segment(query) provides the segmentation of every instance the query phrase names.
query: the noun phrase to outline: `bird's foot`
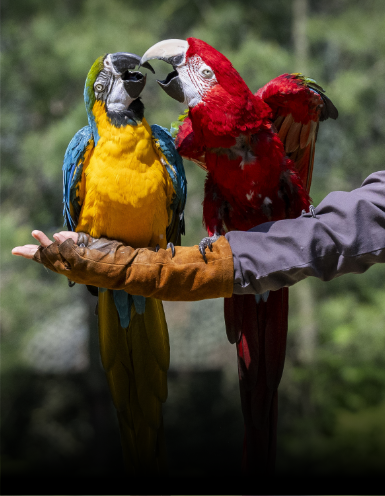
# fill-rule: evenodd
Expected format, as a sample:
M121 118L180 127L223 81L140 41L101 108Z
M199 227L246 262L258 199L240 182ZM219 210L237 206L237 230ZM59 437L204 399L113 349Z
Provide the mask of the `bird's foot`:
M68 285L69 287L73 287L76 283L72 281L69 279L68 280Z
M175 255L175 248L173 243L171 242L170 241L167 245L167 248L165 249L169 249L170 247L172 254L172 259Z
M171 242L170 241L167 245L166 249L169 249L170 247L172 254L172 259L175 255L175 248L173 243ZM155 248L155 252L158 252L160 248L160 246L158 243Z
M202 255L205 262L207 263L207 260L205 252L206 248L209 248L210 251L212 251L212 243L213 243L218 240L220 236L219 234L215 232L213 236L203 238L199 244L199 250Z

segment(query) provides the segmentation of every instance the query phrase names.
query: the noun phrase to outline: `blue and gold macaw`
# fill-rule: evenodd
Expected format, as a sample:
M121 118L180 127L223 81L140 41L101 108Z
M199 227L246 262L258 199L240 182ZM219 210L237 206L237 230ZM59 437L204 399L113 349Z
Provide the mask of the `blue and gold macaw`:
M87 233L96 238L103 236L121 241L135 248L144 247L166 248L179 243L184 230L184 209L186 198L186 180L182 161L167 130L157 125L149 126L143 115L144 107L139 97L147 79L140 71L133 71L141 58L135 54L118 52L99 57L91 67L86 80L84 94L89 125L80 130L71 141L66 151L63 165L64 187L64 217L68 230ZM129 474L136 475L164 474L166 470L165 449L162 414L162 403L167 399L167 372L169 365L169 342L167 326L161 301L122 292L98 289L98 319L101 356L119 421L125 465ZM154 72L149 64L143 65Z

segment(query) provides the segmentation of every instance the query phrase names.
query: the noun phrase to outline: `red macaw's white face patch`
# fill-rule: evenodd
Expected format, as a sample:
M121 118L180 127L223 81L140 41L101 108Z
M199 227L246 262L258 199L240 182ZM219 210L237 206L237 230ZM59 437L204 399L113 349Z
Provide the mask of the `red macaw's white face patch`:
M183 90L185 94L185 99L184 103L190 107L193 107L202 101L207 92L218 83L214 71L202 60L200 56L196 55L195 56L188 58L185 63L177 67L178 74L183 86Z

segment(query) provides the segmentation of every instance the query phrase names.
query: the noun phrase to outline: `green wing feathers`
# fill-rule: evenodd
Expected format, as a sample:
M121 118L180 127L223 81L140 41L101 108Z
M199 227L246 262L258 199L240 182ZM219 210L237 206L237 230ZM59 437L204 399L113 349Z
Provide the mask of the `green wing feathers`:
M170 354L168 331L162 301L151 298L146 299L146 308L144 314L137 314L132 304L131 320L127 329L121 328L112 293L110 290L99 293L99 334L101 358L108 380L114 404L117 409L126 469L130 475L160 475L166 472L166 458L162 412L162 403L167 399L167 371L169 366Z

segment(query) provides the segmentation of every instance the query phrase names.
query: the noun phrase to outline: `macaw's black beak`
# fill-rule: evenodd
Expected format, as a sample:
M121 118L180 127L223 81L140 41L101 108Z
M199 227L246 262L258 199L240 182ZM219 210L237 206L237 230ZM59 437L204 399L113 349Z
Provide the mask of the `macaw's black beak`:
M138 55L130 53L122 52L119 52L111 54L111 61L117 73L123 74L125 71L135 69L136 65L141 65L146 68L150 70L151 72L155 74L155 71L149 63L140 64L141 59Z
M123 52L119 52L111 54L111 62L117 74L120 74L125 88L131 98L136 99L142 91L146 83L146 76L138 71L130 71L140 64L140 57L135 54ZM155 73L151 65L147 62L142 65Z
M182 83L176 70L175 70L167 75L166 79L162 80L156 80L161 87L169 96L182 103L185 101L185 96Z
M159 42L146 51L139 64L145 66L148 60L155 59L163 60L173 66L174 70L167 75L166 79L162 80L157 80L158 83L167 94L178 101L182 103L185 101L185 96L182 83L177 72L177 67L184 62L186 54L188 48L188 44L186 40L171 39Z
M136 99L140 94L145 86L146 82L146 75L144 75L138 71L133 72L126 70L121 76L124 86L127 92L131 98Z

